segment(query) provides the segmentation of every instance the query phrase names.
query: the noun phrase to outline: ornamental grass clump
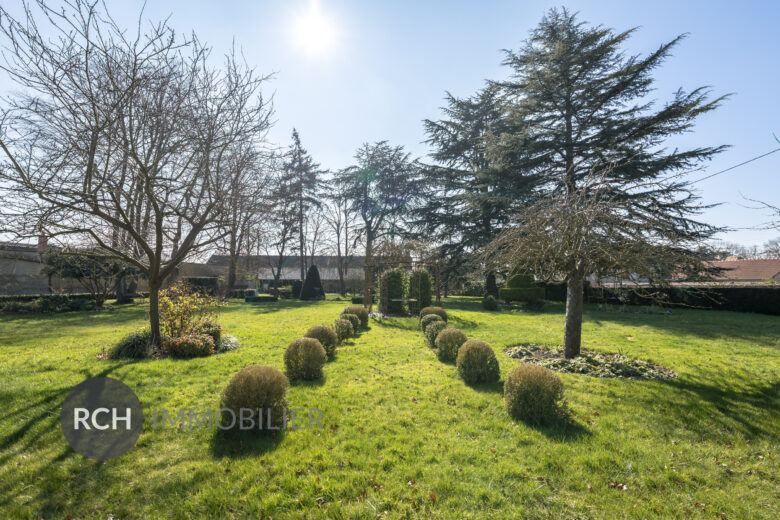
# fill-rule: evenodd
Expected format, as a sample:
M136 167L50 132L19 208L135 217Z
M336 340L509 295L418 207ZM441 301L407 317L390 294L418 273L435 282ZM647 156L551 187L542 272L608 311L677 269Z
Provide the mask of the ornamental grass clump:
M325 325L315 325L308 329L304 335L304 337L317 339L325 350L328 357L331 358L335 355L336 348L339 341L337 333L331 328Z
M232 417L234 426L238 423L238 419L244 408L244 416L250 415L256 426L251 431L262 433L277 433L283 430L286 425L286 415L285 410L287 406L286 393L289 386L288 378L278 370L272 367L259 365L250 365L236 373L223 391L220 408L232 411L233 416L229 413L220 413L220 423L224 426L229 426Z
M474 340L469 340L462 344L459 349L456 360L456 364L459 372L464 381L468 384L486 383L497 382L500 378L500 372L498 362L490 345L482 341Z
M287 375L291 380L315 380L322 377L322 368L327 360L327 355L325 349L317 339L313 338L298 338L289 344L284 354L284 359Z
M531 424L540 425L548 424L564 417L564 389L563 384L559 376L550 370L538 365L528 364L521 364L512 370L507 376L504 388L505 405L508 414L512 417Z
M151 336L151 330L144 330L133 332L125 336L115 345L111 349L108 354L108 358L113 359L121 359L125 358L132 359L146 358L148 352Z
M439 332L435 339L436 353L439 360L445 362L455 362L459 348L467 341L466 335L460 330L456 328L446 328Z

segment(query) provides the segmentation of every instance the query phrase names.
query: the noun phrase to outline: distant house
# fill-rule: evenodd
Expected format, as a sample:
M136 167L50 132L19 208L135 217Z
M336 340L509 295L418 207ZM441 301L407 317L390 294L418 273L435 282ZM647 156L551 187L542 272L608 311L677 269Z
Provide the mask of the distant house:
M245 256L238 256L238 268L245 273L258 278L264 288L271 287L274 278L273 274L278 264L278 256L256 255ZM330 255L321 255L306 258L306 266L313 265L317 266L324 289L329 292L339 291L338 257ZM360 289L364 277L363 265L364 256L354 256L349 259L345 276L346 289L351 292ZM280 277L281 285L286 285L300 278L300 256L290 256L284 258ZM212 255L205 265L213 268L216 267L226 274L229 263L229 255Z
M712 267L717 267L724 270L716 276L715 281L728 284L750 284L763 283L773 280L780 283L780 258L771 258L767 259L730 259L711 262Z

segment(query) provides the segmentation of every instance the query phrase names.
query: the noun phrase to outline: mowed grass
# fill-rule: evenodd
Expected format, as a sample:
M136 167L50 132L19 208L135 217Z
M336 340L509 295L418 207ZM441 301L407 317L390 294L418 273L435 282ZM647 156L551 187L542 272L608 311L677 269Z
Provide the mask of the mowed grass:
M324 381L293 385L288 394L290 406L322 408L324 429L289 431L279 440L226 438L213 428L151 430L151 408L217 410L221 391L234 373L253 362L283 369L283 348L313 324L333 322L345 302L283 302L262 304L233 303L220 314L223 327L242 342L239 350L205 359L126 362L98 360L95 356L128 332L143 326L146 312L139 304L110 312L0 317L0 518L476 518L779 518L778 462L780 343L780 317L676 309L671 315L605 312L591 306L586 312L583 347L623 353L661 363L680 374L676 381L611 380L562 374L575 423L565 427L535 428L513 421L505 414L501 385L473 388L460 381L455 366L441 363L425 345L414 318L371 320L370 329L339 348L337 358L326 365ZM103 464L81 457L66 444L59 426L60 406L71 388L88 377L100 375L118 378L133 388L144 404L147 422L135 449ZM447 299L451 325L493 345L504 375L519 362L502 354L503 346L519 342L560 343L563 323L563 306L550 305L546 313L482 312L477 299Z

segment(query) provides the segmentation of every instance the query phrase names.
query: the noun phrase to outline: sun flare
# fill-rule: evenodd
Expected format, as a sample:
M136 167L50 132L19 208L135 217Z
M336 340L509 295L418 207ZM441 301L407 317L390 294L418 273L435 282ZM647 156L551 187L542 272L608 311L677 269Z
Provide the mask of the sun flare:
M319 1L311 1L305 10L296 14L293 28L294 38L298 46L309 55L325 55L330 53L334 47L336 42L336 28L332 19L320 9Z

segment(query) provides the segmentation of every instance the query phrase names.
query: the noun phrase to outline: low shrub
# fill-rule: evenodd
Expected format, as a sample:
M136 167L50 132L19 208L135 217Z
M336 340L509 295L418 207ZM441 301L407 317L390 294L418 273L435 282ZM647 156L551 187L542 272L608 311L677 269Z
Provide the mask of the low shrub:
M53 294L49 295L41 295L37 301L39 309L39 312L61 312L69 303L69 299L67 295L63 294Z
M547 424L561 417L563 413L563 398L564 390L562 381L554 372L538 365L528 364L521 364L512 370L507 376L504 388L504 394L506 410L511 417L533 424Z
M435 348L435 341L439 333L446 328L446 323L440 320L436 320L428 324L424 332L427 344L431 348Z
M545 301L541 299L535 299L524 302L522 305L523 309L534 312L543 312L545 305Z
M340 343L341 343L353 335L354 331L353 323L348 319L339 318L334 321L334 329L338 337ZM355 320L359 321L356 315Z
M223 391L220 408L232 411L235 419L232 424L238 428L241 409L252 410L251 416L256 426L251 430L245 430L261 433L278 433L285 428L286 417L285 410L287 406L286 394L289 384L287 377L278 370L272 367L257 365L250 365L236 373ZM226 427L231 424L231 414L221 414L220 419L221 424Z
M192 331L196 334L204 334L212 337L214 344L219 345L222 335L222 327L212 319L205 319L194 326Z
M480 297L485 296L486 292L486 285L485 281L475 281L469 280L464 283L460 294L464 296L475 296Z
M457 367L461 376L467 384L486 383L494 382L500 380L500 372L498 362L492 349L488 344L482 341L474 340L467 340L460 348L457 355L456 362Z
M485 310L494 311L498 310L498 301L491 295L486 295L482 301L482 306Z
M499 298L507 302L515 301L518 302L525 302L539 300L543 300L545 296L545 289L542 287L520 287L516 288L503 288L499 290Z
M343 313L340 315L340 319L348 320L351 324L353 329L351 334L356 334L360 328L361 324L360 318L356 314L348 313Z
M314 380L322 377L322 368L327 360L327 356L326 351L320 342L314 338L305 337L299 338L290 343L284 353L284 359L287 375L290 379L297 380Z
M184 358L203 357L211 355L215 353L215 343L211 336L204 334L190 334L185 336L175 337L167 337L162 339L162 350L166 355L176 358Z
M446 328L439 332L435 339L436 353L440 361L447 362L453 362L456 360L458 351L462 344L467 341L466 335L460 330L456 328Z
M428 307L424 307L420 312L420 318L426 315L435 314L439 316L446 322L448 318L447 312L443 308L435 306Z
M147 329L130 333L125 336L115 345L111 349L107 356L112 359L138 359L146 357L151 337L151 331Z
M236 337L227 335L222 335L220 342L216 345L215 349L216 353L220 353L227 352L237 349L239 345L238 339Z
M337 334L332 328L325 325L315 325L308 329L304 336L304 337L317 339L325 350L329 358L332 358L335 354L336 347L340 341Z
M420 329L425 332L427 325L435 321L440 321L444 322L440 315L434 314L430 314L423 316L420 320Z
M360 327L364 328L368 328L369 316L368 311L363 306L357 305L351 305L344 308L341 314L354 314L359 318L360 322Z

